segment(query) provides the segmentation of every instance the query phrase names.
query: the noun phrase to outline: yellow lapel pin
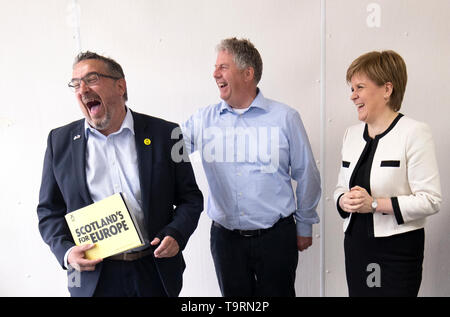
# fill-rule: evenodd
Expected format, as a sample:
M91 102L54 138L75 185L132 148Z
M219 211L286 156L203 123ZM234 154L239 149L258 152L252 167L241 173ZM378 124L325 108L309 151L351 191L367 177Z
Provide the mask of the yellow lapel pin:
M151 140L148 138L147 137L144 141L144 144L148 146L149 145L151 144Z

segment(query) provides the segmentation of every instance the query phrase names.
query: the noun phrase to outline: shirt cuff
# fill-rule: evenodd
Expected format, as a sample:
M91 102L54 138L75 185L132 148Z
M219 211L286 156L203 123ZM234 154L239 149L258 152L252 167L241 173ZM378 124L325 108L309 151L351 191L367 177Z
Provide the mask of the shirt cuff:
M67 270L69 268L68 259L69 254L71 251L75 246L72 247L66 251L64 258L64 266Z
M297 232L297 236L308 237L312 237L312 224L308 224L297 222L296 224Z

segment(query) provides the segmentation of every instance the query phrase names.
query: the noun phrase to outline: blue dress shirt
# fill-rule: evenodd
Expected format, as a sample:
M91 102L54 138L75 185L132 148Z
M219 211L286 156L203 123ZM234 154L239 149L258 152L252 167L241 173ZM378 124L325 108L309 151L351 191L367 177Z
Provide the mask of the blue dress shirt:
M126 252L138 251L147 248L149 243L149 239L148 234L145 229L144 215L142 209L141 190L139 176L137 155L134 130L134 123L132 115L128 108L126 108L127 112L120 128L118 131L106 136L90 126L86 119L84 127L87 141L86 148L86 176L87 186L93 201L97 202L114 194L121 192L123 193L128 207L135 219L144 238L145 245ZM73 247L66 252L64 259L65 266L68 267L68 256Z
M134 130L134 123L131 111L127 110L126 115L119 130L107 136L104 135L97 130L93 128L85 121L85 133L87 141L86 150L86 178L88 187L92 200L96 202L119 192L123 193L129 209L136 221L147 244L149 240L148 234L145 231L144 215L142 209L142 204L137 155Z
M306 132L298 112L288 106L265 98L259 90L250 107L243 111L235 110L224 101L199 110L182 125L183 136L189 154L199 150L209 187L208 207L207 212L210 218L228 229L252 230L271 227L281 218L294 214L297 227L297 235L307 237L312 235L312 224L320 222L316 210L321 195L320 177ZM296 192L297 202L294 193L292 179L297 182Z

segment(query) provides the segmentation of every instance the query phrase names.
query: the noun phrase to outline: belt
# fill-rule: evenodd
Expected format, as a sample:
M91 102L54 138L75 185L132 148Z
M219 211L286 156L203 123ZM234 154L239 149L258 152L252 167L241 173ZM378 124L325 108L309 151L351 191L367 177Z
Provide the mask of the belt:
M128 253L123 253L111 256L107 258L108 260L123 261L134 261L149 255L152 254L152 250L151 248L147 248L147 249L140 251Z
M250 237L259 236L275 228L284 222L293 221L293 219L292 215L287 217L279 219L272 227L269 228L252 230L240 230L238 229L230 230L224 227L218 223L214 221L212 223L215 227L223 229L230 232L235 233L241 236L246 237Z

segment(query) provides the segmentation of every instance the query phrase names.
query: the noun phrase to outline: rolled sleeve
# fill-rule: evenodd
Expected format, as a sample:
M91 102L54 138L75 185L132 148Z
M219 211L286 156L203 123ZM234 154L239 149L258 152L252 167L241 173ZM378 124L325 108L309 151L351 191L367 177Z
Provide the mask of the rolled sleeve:
M315 163L309 140L298 112L293 112L288 119L288 126L290 133L290 150L291 176L297 183L296 193L297 203L297 209L295 213L295 217L297 222L297 235L307 237L312 236L312 225L321 222L316 210L317 206L320 200L321 194L320 174Z

